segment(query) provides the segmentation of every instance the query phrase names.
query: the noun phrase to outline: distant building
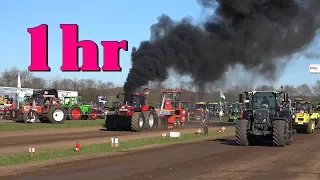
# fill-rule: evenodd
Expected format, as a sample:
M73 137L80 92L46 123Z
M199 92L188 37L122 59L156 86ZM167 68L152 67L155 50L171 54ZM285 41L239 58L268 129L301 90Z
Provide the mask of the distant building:
M62 98L68 96L75 97L73 96L78 96L78 91L72 91L62 90L58 90L58 94L59 98ZM27 95L28 97L28 95L32 95L34 89L30 88L21 88L21 90L19 94L19 99L23 98ZM0 92L11 93L17 93L17 89L19 88L15 87L6 87L0 86Z

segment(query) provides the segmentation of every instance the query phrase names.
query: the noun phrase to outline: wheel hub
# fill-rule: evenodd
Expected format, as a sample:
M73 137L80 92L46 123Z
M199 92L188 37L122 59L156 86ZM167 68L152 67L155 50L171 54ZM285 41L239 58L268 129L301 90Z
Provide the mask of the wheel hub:
M149 127L151 127L152 128L154 124L154 118L153 114L150 114L149 119Z
M141 116L139 119L139 128L142 128L144 123L143 120L143 118Z
M58 109L59 110L55 110L53 113L53 119L56 121L62 121L64 117L64 112L62 110Z

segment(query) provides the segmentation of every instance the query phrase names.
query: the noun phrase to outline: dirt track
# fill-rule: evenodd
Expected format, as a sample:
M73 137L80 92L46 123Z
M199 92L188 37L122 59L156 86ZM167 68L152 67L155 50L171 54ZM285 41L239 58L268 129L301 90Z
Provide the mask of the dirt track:
M40 149L59 147L69 147L75 143L75 141L81 141L81 144L89 144L105 142L107 140L109 140L109 137L116 137L114 136L122 137L126 136L143 137L151 133L156 132L163 131L163 128L161 128L151 131L135 133L136 132L120 131L106 131L103 129L95 128L89 127L91 128L73 128L69 130L67 129L55 129L26 132L18 132L20 133L14 132L0 133L0 146L1 144L0 153L25 152L31 146L35 148ZM202 127L198 124L193 124L181 128L184 129L188 129L194 127Z
M320 133L313 135L308 135L304 134L295 136L295 140L294 144L283 148L263 146L242 147L236 146L233 137L229 138L186 145L178 145L173 147L141 152L123 156L118 156L100 159L83 161L37 168L35 172L26 173L10 177L7 179L44 179L48 180L53 179L66 179L71 180L75 179L79 180L84 179L106 179L110 180L115 179L127 180L137 179L141 180L148 179L174 179L189 180L206 179L210 180L215 179L260 180L280 179L295 180L316 180L320 179L320 175L319 171L320 167Z

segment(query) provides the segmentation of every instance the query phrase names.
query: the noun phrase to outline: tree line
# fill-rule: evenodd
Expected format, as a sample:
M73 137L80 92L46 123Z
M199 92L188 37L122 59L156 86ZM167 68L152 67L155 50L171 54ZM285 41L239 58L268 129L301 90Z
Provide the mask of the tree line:
M112 82L104 82L100 80L88 79L53 78L49 80L39 77L37 77L27 70L21 70L15 67L1 72L0 75L0 86L17 87L17 78L19 71L20 73L21 83L23 88L33 88L37 89L46 88L52 88L56 89L78 91L80 96L86 101L92 101L96 100L96 96L99 94L106 96L110 102L113 101L122 101L122 99L117 99L116 97L117 93L123 92L122 87L116 85ZM212 85L209 85L206 90L199 95L199 92L194 91L195 87L193 84L180 80L173 82L163 82L159 83L155 82L149 84L150 92L148 96L148 103L155 106L161 102L160 98L161 94L160 89L165 89L170 84L177 84L177 88L182 89L182 100L191 102L207 100L216 102L220 100L219 90ZM283 88L292 98L299 97L307 97L315 101L320 101L320 80L317 80L315 84L311 85L306 84L302 84L298 86L288 85L283 86ZM259 86L255 88L247 84L243 85L237 85L223 91L226 97L226 101L231 102L237 101L239 92L242 92L248 90L278 90L281 88L267 85ZM199 99L199 97L203 97L203 99Z

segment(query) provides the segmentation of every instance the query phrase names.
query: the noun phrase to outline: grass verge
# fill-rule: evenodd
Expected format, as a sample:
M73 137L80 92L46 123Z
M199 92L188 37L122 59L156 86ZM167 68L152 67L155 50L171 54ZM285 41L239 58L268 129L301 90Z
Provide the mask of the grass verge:
M65 158L69 157L90 155L100 153L111 152L115 152L123 150L127 150L139 148L154 145L167 145L179 143L184 143L209 139L225 136L229 136L234 135L234 128L230 128L223 133L219 133L215 131L210 131L208 135L199 135L192 133L186 134L182 134L180 138L158 137L146 138L120 142L120 147L112 147L110 141L103 144L99 144L85 145L81 147L81 152L74 152L72 148L61 148L53 149L41 150L35 153L34 157L32 159L29 157L29 153L24 153L4 154L0 155L0 166L5 166L16 165L31 162L43 161L47 160L51 160L59 158Z
M18 131L31 130L35 130L51 128L72 128L91 127L95 127L95 126L99 127L103 127L104 123L104 120L102 119L98 119L96 120L68 120L63 124L40 123L34 124L14 123L4 122L0 122L0 132L3 131Z

